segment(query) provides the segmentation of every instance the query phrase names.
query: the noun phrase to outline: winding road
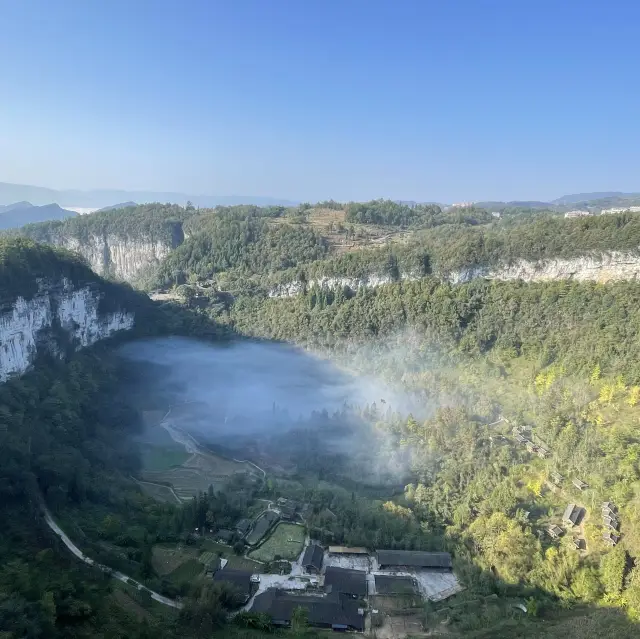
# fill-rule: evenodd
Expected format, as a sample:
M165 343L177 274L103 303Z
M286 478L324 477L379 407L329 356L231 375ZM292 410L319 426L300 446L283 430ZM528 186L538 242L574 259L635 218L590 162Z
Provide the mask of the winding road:
M54 520L47 508L43 504L43 509L45 520L48 526L62 541L69 550L79 559L89 565L96 567L104 572L109 574L115 578L136 588L140 591L145 590L150 593L152 599L162 604L178 609L183 607L182 603L164 596L147 588L142 584L122 573L118 571L113 570L107 566L98 563L88 557L75 545Z

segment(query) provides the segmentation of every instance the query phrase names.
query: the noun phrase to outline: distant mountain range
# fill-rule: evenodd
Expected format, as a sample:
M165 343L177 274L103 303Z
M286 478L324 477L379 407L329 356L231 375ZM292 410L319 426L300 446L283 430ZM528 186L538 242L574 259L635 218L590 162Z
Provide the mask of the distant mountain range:
M615 199L625 200L630 199L636 199L640 198L640 193L610 192L588 192L590 193L585 193L566 195L552 201L551 204L558 205L566 205L592 201L594 200Z
M113 205L102 207L94 212L102 212L137 206L137 202L129 201Z
M27 201L21 201L5 206L0 206L0 230L4 230L21 227L27 224L53 220L60 220L70 217L77 216L76 212L64 209L57 204L49 204L41 206L35 206Z
M544 209L564 210L568 207L574 207L578 205L607 208L617 206L624 206L636 202L640 202L640 193L614 192L589 192L587 193L573 194L565 195L549 202L539 201L489 201L475 202L474 205L481 208L490 209L501 209L506 207L521 208Z
M7 204L19 201L27 201L37 205L42 205L57 202L60 206L92 208L102 208L112 206L114 202L128 202L147 203L151 202L172 203L183 205L190 200L195 206L210 207L221 205L253 204L262 206L275 205L293 206L297 203L288 200L268 197L250 196L230 196L196 195L174 192L108 190L92 190L88 191L74 190L57 190L35 186L6 183L0 182L0 204Z

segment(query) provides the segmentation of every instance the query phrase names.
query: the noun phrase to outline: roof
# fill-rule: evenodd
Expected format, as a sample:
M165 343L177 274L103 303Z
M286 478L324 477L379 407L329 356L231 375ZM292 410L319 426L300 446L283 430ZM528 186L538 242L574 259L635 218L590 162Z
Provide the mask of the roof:
M612 543L614 545L619 541L620 537L620 536L616 534L611 531L607 531L603 533L603 537L604 541Z
M579 479L575 478L572 481L573 485L581 490L589 485Z
M619 523L617 519L609 517L604 517L603 519L604 525L614 529L616 529L619 527Z
M216 572L213 576L213 581L227 583L241 592L243 595L248 596L251 594L251 577L253 573L250 571L233 569L225 568Z
M324 553L321 547L315 544L310 544L306 549L303 557L302 564L303 567L307 567L310 566L320 570L322 567Z
M550 525L547 529L548 532L553 536L558 536L562 534L563 532L562 528L561 528L557 525L553 524L555 525Z
M378 550L376 552L379 565L386 565L409 566L427 568L441 568L452 569L451 553L441 552L407 551L401 550Z
M375 575L375 581L376 593L381 594L399 595L406 594L415 594L417 590L415 581L413 578L406 576L380 575Z
M563 517L563 521L576 525L582 517L583 512L582 508L574 504L569 504L566 508Z
M237 522L235 526L236 530L237 530L243 534L247 532L251 526L251 520L249 519L242 519Z
M323 625L344 626L360 631L364 631L364 615L359 612L359 604L354 600L336 592L323 596L298 595L279 589L270 589L257 595L251 608L251 612L258 613L266 613L271 617L274 624L286 624L290 623L293 612L296 608L301 607L306 609L308 614L308 621L310 625Z
M331 586L332 590L347 594L366 597L367 591L366 572L359 570L334 567L326 567L324 586Z
M602 509L608 509L614 511L616 510L616 507L614 503L612 502L603 502L602 505Z
M335 546L329 546L328 552L332 554L368 554L368 550L363 547L357 547Z
M228 541L232 539L234 534L231 530L225 529L220 529L216 534L218 538Z

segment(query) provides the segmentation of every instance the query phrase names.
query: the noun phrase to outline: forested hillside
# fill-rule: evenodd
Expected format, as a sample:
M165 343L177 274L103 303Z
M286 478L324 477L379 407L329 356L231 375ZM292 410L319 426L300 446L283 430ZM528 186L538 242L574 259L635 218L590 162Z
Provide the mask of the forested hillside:
M191 536L194 528L225 529L259 502L288 496L310 504L304 525L323 543L451 551L464 592L442 603L427 603L420 614L430 632L457 637L635 637L640 617L640 439L640 367L635 356L640 346L640 285L634 281L603 284L573 281L449 283L443 273L472 265L577 256L606 251L636 253L640 242L639 216L628 214L574 220L547 216L491 221L475 216L435 224L435 209L395 207L380 202L357 208L324 202L321 215L311 207L233 207L201 212L174 208L107 212L93 224L104 233L120 220L126 232L162 233L177 223L185 239L146 275L146 287L174 292L183 303L152 304L129 288L99 280L78 257L21 239L0 243L0 272L5 304L37 294L42 279L54 275L101 288L106 306L128 300L144 318L135 335L192 335L214 340L256 338L302 345L358 373L380 378L420 401L421 417L381 403L310 418L295 424L295 435L274 436L267 451L278 460L259 483L239 480L230 492L205 491L186 504L154 501L137 483L145 457L135 442L142 428L139 414L116 392L135 375L105 344L71 356L67 364L44 352L31 372L0 386L1 482L7 528L2 534L4 611L0 613L0 628L12 637L253 636L271 628L265 619L241 615L231 624L226 614L238 605L232 593L191 575L201 569L193 558L184 573L159 571L157 556L178 545L202 544ZM170 598L181 597L181 613L155 610L143 593L127 592L73 560L46 527L41 516L42 499L89 554ZM325 454L321 436L356 424L358 436L373 443L356 461L343 454ZM385 273L388 283L375 287L325 289L313 282L318 276L360 276ZM391 462L403 465L403 484L375 484L358 469ZM289 278L304 282L298 295L270 298L271 287ZM572 527L562 522L569 503L582 510L582 520ZM366 215L381 215L341 227L338 215ZM602 503L612 504L615 526L608 529L601 513ZM284 635L313 637L315 631L299 628ZM336 238L358 237L363 244L348 247ZM281 464L296 459L295 469L283 474ZM398 227L388 238L374 233Z

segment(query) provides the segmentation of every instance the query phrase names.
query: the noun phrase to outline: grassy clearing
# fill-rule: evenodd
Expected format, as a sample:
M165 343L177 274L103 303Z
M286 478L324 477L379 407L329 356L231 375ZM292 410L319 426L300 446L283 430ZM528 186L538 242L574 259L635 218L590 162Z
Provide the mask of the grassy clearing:
M303 549L305 537L305 531L303 527L294 524L280 523L276 527L270 537L258 548L250 553L249 557L265 562L270 562L274 560L278 557L282 559L293 560L297 559Z
M263 571L263 567L262 564L242 556L231 555L227 557L228 561L228 567L233 569L250 570L250 571L259 572Z
M179 466L188 460L190 456L184 449L176 447L143 446L141 451L142 455L142 464L144 470L153 471L162 471Z
M119 606L138 616L142 614L142 610L156 618L163 618L168 619L175 618L178 613L174 608L165 605L153 600L149 597L145 597L135 587L118 580L113 580L113 591L112 596Z
M154 570L158 575L163 576L169 575L185 563L196 559L198 555L198 550L190 548L183 549L179 549L175 546L169 548L156 545L153 549L152 558L152 565Z
M204 573L204 567L202 563L194 558L183 563L170 573L167 576L170 581L176 584L189 583L196 579Z
M159 502L175 504L177 503L176 498L170 487L140 482L139 485L142 491L149 496Z
M204 556L208 556L207 553L211 553L211 556L217 555L227 560L229 568L248 570L259 572L263 570L262 564L245 557L236 555L230 546L211 540L205 539L200 544L200 550L203 551L200 557L201 562Z

